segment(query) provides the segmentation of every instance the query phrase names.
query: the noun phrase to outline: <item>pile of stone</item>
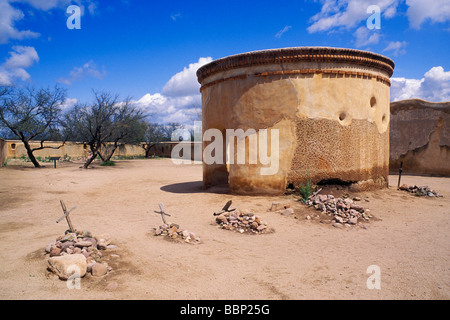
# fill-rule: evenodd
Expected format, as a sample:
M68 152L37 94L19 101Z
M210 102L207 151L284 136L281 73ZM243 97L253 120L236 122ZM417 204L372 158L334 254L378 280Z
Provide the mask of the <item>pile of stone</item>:
M410 186L406 184L403 184L400 188L400 190L406 191L414 194L417 196L439 197L443 197L442 195L426 186L419 186L413 185L415 186Z
M269 227L266 223L262 221L261 217L257 216L253 213L246 209L241 210L237 209L236 210L222 213L216 217L216 222L219 227L223 229L243 233L259 234L270 231Z
M348 225L356 225L360 220L369 221L369 218L373 218L370 214L370 210L364 208L360 205L356 203L361 199L356 197L353 200L349 198L336 198L332 195L317 195L312 198L307 200L305 203L310 206L311 206L325 214L334 218L333 224Z
M164 224L160 226L157 228L153 228L154 234L156 236L166 236L173 240L178 240L183 241L187 243L191 243L196 244L200 243L201 241L200 237L196 236L195 233L191 232L190 231L181 229L179 225L173 223L171 224Z
M90 273L94 276L101 276L105 275L113 269L105 263L101 261L104 255L102 251L118 248L111 243L110 237L106 234L94 237L90 231L78 231L74 233L67 232L56 239L48 243L45 250L49 255L48 264L48 268L63 280L67 280L73 273L71 267L76 266L80 277L83 277L86 273ZM112 254L111 257L119 256Z

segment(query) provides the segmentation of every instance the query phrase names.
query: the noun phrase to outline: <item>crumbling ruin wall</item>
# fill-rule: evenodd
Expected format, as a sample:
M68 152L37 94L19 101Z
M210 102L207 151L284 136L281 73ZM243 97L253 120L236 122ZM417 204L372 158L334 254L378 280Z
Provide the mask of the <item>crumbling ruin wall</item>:
M6 145L6 141L0 138L0 166L1 168L4 164L7 158L7 152Z
M197 74L201 85L203 113L203 132L209 129L217 129L224 132L228 129L256 129L279 129L279 171L273 175L261 175L261 164L204 164L203 173L204 188L227 183L232 193L245 194L283 194L289 184L300 185L306 182L308 176L314 183L332 179L353 182L361 189L384 188L388 185L389 163L390 79L394 66L393 61L380 55L357 50L313 47L315 48L291 48L251 52L217 60L200 68ZM204 151L209 143L204 142ZM247 160L249 156L247 147L246 154Z
M392 173L397 173L400 167L401 161L403 161L403 172L407 174L437 175L442 176L450 176L450 102L433 103L417 99L405 100L391 103L390 167Z

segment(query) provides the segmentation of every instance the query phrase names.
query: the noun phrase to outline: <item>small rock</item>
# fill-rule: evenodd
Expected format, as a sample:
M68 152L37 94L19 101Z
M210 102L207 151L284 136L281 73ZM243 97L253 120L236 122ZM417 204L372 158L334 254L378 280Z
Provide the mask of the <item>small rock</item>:
M111 282L113 283L109 283L106 287L105 289L109 291L113 291L117 289L118 287L118 283L116 282Z
M60 255L62 251L60 248L53 248L50 252L50 257L55 257Z
M343 228L344 227L343 224L339 223L333 221L332 226L338 228Z
M358 218L356 217L351 217L348 222L350 223L348 224L356 225L358 221Z
M402 184L399 189L402 190L408 190L409 188L410 187L406 184Z
M52 240L53 241L50 241L47 245L45 249L46 253L50 253L52 248L52 247L56 245L56 241Z
M272 205L270 209L271 213L272 212L278 211L284 209L284 207L281 203L275 202L277 203L272 203Z
M294 210L292 208L288 208L284 210L280 213L283 215L290 215L294 213Z
M94 264L95 266L96 262L89 262L91 263L87 263L87 272L90 273L92 272L92 268Z
M217 217L216 218L216 222L219 223L227 223L228 221L226 216L222 214Z
M83 230L82 233L82 237L85 238L92 238L93 236L91 232L87 230Z
M107 248L108 250L113 249L117 249L118 247L118 246L110 244L110 245L107 246Z
M99 239L97 243L97 248L100 250L106 250L108 245L106 240L104 239Z
M107 273L107 268L104 264L100 263L97 263L92 266L91 271L92 276L96 277L100 277L106 275Z
M182 233L183 238L188 238L190 233L188 232L190 231L184 230Z
M86 259L83 255L79 254L73 255L68 255L57 257L52 257L48 259L48 268L53 272L58 275L61 280L68 280L73 274L77 273L79 277L83 277L86 273L87 267Z
M90 241L80 241L76 243L75 242L75 247L83 248L84 247L88 247L92 246L92 242Z

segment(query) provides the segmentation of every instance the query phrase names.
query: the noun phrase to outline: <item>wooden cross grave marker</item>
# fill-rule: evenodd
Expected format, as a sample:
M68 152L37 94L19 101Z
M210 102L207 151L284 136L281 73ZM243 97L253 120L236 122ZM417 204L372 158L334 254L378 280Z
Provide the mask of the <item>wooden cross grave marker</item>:
M236 210L235 208L231 208L230 210L231 203L232 205L232 200L228 201L221 211L218 212L213 214L214 216L218 216L226 212L231 212Z
M61 200L60 199L61 206L63 210L64 215L57 220L56 223L58 223L62 221L65 218L68 224L70 232L73 233L75 232L75 229L74 229L70 219L69 215L76 207L71 208L68 212L63 201Z
M160 211L155 211L155 213L157 213L161 215L162 219L164 224L167 224L165 218L165 216L171 216L171 215L165 212L164 209L163 203L159 203Z

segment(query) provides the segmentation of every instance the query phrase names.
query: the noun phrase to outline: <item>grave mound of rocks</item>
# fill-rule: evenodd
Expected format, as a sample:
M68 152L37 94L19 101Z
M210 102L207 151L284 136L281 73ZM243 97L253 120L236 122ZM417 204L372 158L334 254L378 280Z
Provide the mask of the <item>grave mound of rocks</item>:
M258 216L246 209L241 210L237 209L230 212L225 212L221 214L216 217L216 224L222 229L239 232L240 233L259 234L272 232L273 230Z
M427 186L419 186L413 185L415 186L410 186L406 184L402 184L404 185L400 186L400 190L407 191L407 192L415 194L417 196L439 197L443 197L444 196L438 193L438 192L431 189Z
M336 198L332 195L317 195L305 201L306 205L314 207L317 210L333 218L333 225L337 227L344 225L355 225L362 221L369 221L371 217L369 209L365 209L357 203L361 199L357 198L352 199L348 198Z
M179 225L173 223L171 224L163 224L157 228L153 228L154 234L156 236L164 236L172 240L179 241L183 241L187 243L196 244L201 243L201 239L194 233L187 230L181 229Z
M44 250L49 256L48 263L48 267L51 271L59 276L61 280L66 280L74 273L71 267L76 266L76 271L79 272L79 276L83 277L86 273L90 273L94 276L101 276L105 275L113 269L103 260L104 255L104 251L118 248L111 243L109 235L105 234L97 236L93 236L91 232L87 231L77 231L73 233L68 232L49 242Z

